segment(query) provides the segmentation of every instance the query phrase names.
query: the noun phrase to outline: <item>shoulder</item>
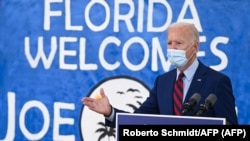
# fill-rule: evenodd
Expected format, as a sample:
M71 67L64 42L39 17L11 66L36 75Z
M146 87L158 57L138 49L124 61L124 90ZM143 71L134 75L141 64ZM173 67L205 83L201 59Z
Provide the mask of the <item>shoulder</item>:
M158 75L158 78L165 78L172 77L176 77L176 75L177 69L171 69L173 70L169 70L169 71L162 74Z
M230 80L228 79L230 79L228 75L225 74L210 67L205 65L200 61L199 62L199 66L197 70L197 72L201 72L202 74L208 76L206 77L217 78L217 79L219 78L223 79L222 78Z

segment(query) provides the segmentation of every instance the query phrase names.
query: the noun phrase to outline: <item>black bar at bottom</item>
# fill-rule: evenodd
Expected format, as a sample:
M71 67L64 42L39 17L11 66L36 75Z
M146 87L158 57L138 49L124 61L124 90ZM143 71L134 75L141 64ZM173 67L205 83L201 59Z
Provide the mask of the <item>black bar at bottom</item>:
M127 141L130 139L154 139L155 141L159 141L169 139L177 139L181 137L183 140L183 136L184 138L195 139L208 139L206 138L214 139L222 141L228 140L235 139L238 141L250 141L250 125L119 125L118 130L118 132L117 141Z

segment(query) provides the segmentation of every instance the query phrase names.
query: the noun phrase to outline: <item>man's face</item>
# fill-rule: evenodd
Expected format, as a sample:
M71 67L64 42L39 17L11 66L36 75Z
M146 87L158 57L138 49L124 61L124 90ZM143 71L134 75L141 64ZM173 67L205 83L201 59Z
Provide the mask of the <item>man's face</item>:
M192 38L189 36L192 36L188 33L190 33L188 28L186 27L173 27L168 30L168 48L171 49L185 50L192 45Z

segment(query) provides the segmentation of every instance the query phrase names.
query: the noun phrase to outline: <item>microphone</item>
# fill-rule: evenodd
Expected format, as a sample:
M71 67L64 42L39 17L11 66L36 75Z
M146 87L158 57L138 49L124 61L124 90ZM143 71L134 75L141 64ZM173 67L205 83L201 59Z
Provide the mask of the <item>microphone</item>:
M210 108L213 107L214 104L217 100L217 96L214 94L210 94L205 100L205 104L201 104L199 109L197 113L196 112L196 116L200 116L204 113Z
M181 111L181 115L184 115L189 112L193 110L193 106L197 104L197 102L198 104L201 98L200 94L198 93L194 93L190 98L188 103L184 103L182 113Z

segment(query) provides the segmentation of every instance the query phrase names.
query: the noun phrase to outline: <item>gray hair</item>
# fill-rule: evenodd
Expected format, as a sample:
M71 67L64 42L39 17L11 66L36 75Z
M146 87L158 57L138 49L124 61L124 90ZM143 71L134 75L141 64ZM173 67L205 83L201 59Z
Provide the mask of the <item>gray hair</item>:
M199 44L199 32L195 26L195 25L190 23L184 22L176 22L171 24L170 24L168 28L169 30L169 28L178 27L184 27L182 26L187 27L190 29L191 30L189 30L192 37L193 41L197 41Z

